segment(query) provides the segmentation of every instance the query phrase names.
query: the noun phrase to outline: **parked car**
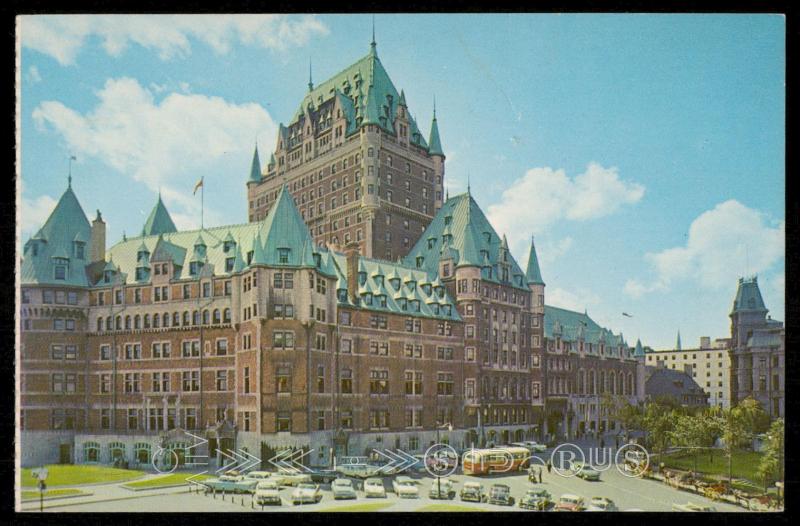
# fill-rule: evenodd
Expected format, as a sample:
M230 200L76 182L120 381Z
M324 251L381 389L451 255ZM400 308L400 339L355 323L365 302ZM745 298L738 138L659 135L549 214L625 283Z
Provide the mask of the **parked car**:
M562 494L555 506L553 511L584 511L585 505L583 497L571 494Z
M254 491L255 487L258 482L257 480L245 480L245 476L240 475L224 474L219 477L208 479L203 482L210 490L227 493L241 493Z
M527 509L541 511L546 510L552 502L552 496L546 489L534 488L532 489L528 489L525 494L520 500L519 506L524 509Z
M600 481L600 472L594 469L589 465L585 463L581 462L573 462L571 466L572 471L576 474L576 476L585 480L590 481Z
M488 496L485 491L483 485L477 482L467 481L469 482L464 482L459 494L462 501L471 502L488 502Z
M282 501L280 495L280 486L272 479L267 479L259 482L258 483L255 490L255 498L258 505L263 505L267 504L274 505L281 505Z
M265 480L271 477L272 473L265 471L250 471L244 475L244 480L254 480L258 482Z
M322 499L322 493L321 493L318 485L311 483L300 483L293 491L291 495L291 500L294 506L295 505L306 503L319 503Z
M690 501L685 504L672 504L672 511L693 512L715 512L716 508L712 506L700 505Z
M490 487L488 502L491 504L514 506L515 499L511 495L509 486L504 484L493 484L491 488Z
M429 498L434 499L447 499L451 500L455 498L456 492L454 486L454 482L449 479L441 478L433 480L429 493Z
M299 472L279 471L281 472L272 473L270 477L277 481L280 486L296 486L302 483L312 483L313 481L311 475L305 472Z
M615 511L619 511L618 507L615 504L612 500L604 497L592 497L589 502L587 509L587 511L603 511L608 512Z
M368 478L364 483L364 492L366 497L373 497L386 498L386 493L382 479L378 478Z
M418 482L406 476L397 476L392 482L392 486L395 493L401 498L419 498L419 493Z
M312 482L325 484L330 483L339 477L339 473L335 470L323 469L315 469L308 473Z
M356 491L351 480L346 478L337 478L332 482L331 487L334 500L347 499L356 499L357 497Z

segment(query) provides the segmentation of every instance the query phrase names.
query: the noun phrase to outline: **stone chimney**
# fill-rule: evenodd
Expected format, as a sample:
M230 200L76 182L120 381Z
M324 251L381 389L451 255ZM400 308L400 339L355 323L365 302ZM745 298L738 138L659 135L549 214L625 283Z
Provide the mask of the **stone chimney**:
M703 349L707 349L711 348L711 341L710 337L706 336L702 336L700 339L700 348Z
M99 210L97 210L97 216L93 221L91 227L91 249L90 254L92 263L105 260L106 242L106 225L102 218Z
M347 277L348 295L352 303L357 305L359 298L358 292L359 286L358 278L359 260L360 255L359 250L360 245L356 242L352 242L347 244L344 248L347 264Z

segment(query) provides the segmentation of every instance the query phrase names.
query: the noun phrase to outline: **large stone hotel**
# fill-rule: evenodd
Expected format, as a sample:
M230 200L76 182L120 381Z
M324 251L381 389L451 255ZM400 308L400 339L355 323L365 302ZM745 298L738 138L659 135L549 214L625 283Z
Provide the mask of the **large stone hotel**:
M139 235L106 247L106 226L99 210L90 223L70 183L42 228L24 246L21 265L20 346L20 416L22 465L124 461L145 466L160 446L173 451L178 458L207 454L216 463L222 449L242 449L259 456L284 447L309 447L311 465L330 465L333 455L367 455L374 449L401 449L422 454L437 436L456 447L579 435L618 429L601 402L606 395L643 400L642 367L621 335L599 326L585 314L545 306L545 287L532 241L526 269L517 264L504 236L495 231L470 192L443 199L444 156L435 117L425 139L381 63L373 41L368 54L332 78L309 89L289 126L280 125L276 147L263 171L257 150L247 179L249 223L178 232L160 196ZM185 431L209 441L190 455L193 440Z

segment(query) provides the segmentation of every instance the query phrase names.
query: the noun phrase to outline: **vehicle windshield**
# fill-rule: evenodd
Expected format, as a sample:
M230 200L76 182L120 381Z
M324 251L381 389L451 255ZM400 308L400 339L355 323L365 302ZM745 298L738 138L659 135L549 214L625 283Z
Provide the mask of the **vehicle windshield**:
M352 486L352 484L350 480L346 479L336 479L338 480L334 480L333 485L337 486L348 487Z

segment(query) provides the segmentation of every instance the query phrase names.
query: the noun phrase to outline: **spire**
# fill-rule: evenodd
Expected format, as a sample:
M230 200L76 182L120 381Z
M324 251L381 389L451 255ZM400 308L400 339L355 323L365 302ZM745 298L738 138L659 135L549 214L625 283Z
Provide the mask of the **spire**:
M373 14L372 21L372 40L370 45L371 47L371 53L375 54L376 53L376 49L375 28L375 17Z
M253 161L252 159L250 178L250 181L255 182L260 182L261 178L261 170L259 156L257 146L257 142L254 149Z
M680 333L679 329L677 335L676 350L680 351L681 350L682 350Z
M438 155L444 157L444 153L442 147L438 127L436 115L435 104L435 98L434 101L434 105L433 116L429 138L428 144L429 146L429 155Z
M401 89L400 97L398 105L401 106L407 106L405 95L403 89Z
M160 193L156 204L149 215L143 227L143 235L152 235L166 233L172 233L178 231L172 219L163 202Z
M309 92L313 91L314 88L312 74L312 65L311 58L309 58L309 80L308 84Z
M467 180L467 194L471 196L471 191L470 178L470 174L468 171Z
M638 337L637 340L634 353L634 357L638 358L640 357L644 357L645 354L643 348L641 341Z
M532 235L526 274L527 282L530 285L544 285L539 265L533 237Z

